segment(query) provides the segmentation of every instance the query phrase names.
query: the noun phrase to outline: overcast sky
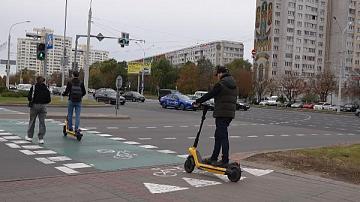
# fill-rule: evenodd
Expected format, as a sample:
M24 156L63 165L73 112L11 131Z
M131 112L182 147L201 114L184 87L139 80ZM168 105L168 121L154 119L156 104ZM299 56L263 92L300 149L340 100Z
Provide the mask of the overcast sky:
M110 51L110 57L119 60L141 59L144 53L149 56L183 48L201 43L219 40L230 40L243 42L245 47L245 59L250 59L253 42L255 14L255 0L136 0L93 0L92 5L93 15L92 34L102 33L107 36L120 36L121 31L130 33L130 38L142 39L146 41L145 45L132 43L127 47L121 49L116 40L104 40L100 43L95 39L91 39L91 46L96 49ZM33 27L46 27L54 30L56 35L63 35L64 29L64 18L65 0L1 0L0 15L0 59L7 59L7 51L6 46L1 46L7 39L10 26L19 21L29 20L32 22L15 26L11 33L12 38L11 53L11 58L16 60L16 38L25 37L25 31L31 31ZM68 13L67 36L72 36L74 45L75 34L87 34L87 22L90 0L68 0ZM3 64L0 68L0 75L6 74ZM80 39L79 43L86 43L86 39Z

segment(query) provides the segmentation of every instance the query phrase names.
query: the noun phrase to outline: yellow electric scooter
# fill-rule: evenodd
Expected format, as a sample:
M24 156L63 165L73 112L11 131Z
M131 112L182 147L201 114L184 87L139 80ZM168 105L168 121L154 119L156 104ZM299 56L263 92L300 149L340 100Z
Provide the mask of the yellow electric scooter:
M194 143L193 146L188 149L189 153L189 155L186 160L184 164L184 168L187 173L192 173L195 167L201 170L207 171L213 173L225 175L227 175L228 179L232 182L238 182L241 177L241 172L240 164L236 162L230 162L226 167L222 167L214 166L209 164L205 164L202 159L200 154L197 150L197 146L199 141L199 138L203 124L203 123L206 118L206 114L210 106L204 105L203 112L200 127L198 132Z
M82 141L81 140L83 136L84 135L79 132L80 131L75 131L69 130L68 125L68 117L66 117L65 121L65 125L63 127L63 135L66 136L69 134L69 135L75 137L78 141Z

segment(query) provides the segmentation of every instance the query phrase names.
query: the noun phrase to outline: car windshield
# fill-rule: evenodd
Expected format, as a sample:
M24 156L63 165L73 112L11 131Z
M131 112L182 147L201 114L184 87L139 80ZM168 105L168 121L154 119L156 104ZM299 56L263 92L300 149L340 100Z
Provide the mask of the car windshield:
M133 95L136 96L143 96L138 92L133 92Z

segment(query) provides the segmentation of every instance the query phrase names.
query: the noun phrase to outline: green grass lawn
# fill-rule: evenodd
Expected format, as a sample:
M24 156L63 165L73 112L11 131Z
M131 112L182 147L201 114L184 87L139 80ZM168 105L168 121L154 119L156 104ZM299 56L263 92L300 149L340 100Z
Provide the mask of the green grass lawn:
M352 145L340 145L328 147L311 149L304 149L258 154L248 158L247 160L251 161L267 163L273 164L290 169L302 171L316 172L323 176L346 181L351 182L356 184L360 184L360 144L356 144Z
M0 95L0 104L22 104L26 105L28 102L26 97L1 97ZM53 96L50 105L67 105L68 97L63 97L63 99L62 101L60 96ZM104 103L98 102L97 102L94 100L86 100L84 99L82 103L84 105L104 105Z

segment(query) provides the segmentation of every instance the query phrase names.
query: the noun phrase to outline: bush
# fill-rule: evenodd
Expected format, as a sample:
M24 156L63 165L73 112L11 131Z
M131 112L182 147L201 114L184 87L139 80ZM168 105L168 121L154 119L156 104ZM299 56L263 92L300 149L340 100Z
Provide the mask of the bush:
M9 91L1 93L1 96L4 97L27 97L28 93L27 91L16 91L18 92L12 91Z
M0 94L4 92L8 92L8 88L7 90L6 86L0 86Z

